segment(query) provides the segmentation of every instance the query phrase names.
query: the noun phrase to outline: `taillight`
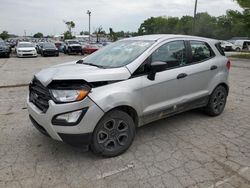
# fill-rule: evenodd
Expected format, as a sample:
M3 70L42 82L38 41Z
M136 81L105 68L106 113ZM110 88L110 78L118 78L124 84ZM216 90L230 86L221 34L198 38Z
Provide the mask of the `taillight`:
M229 59L227 62L227 65L226 65L228 69L229 71L231 67L231 61Z

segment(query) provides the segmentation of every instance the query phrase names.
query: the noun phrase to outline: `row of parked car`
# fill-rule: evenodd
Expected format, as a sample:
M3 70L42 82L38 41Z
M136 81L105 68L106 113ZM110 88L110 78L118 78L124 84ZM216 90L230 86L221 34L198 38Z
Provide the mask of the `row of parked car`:
M225 51L235 51L239 52L244 51L250 51L250 40L236 40L234 41L219 41L221 42L221 46L224 50Z
M36 43L30 42L18 42L17 44L14 48L14 50L17 55L17 57L37 57L39 53L42 56L59 56L60 51L61 52L65 54L90 54L96 51L102 47L108 44L109 43L97 44L91 44L83 42L80 42L76 40L65 40L64 42L58 41L57 42L45 41ZM9 46L6 42L2 41L0 41L0 56L9 57L12 50L12 46Z

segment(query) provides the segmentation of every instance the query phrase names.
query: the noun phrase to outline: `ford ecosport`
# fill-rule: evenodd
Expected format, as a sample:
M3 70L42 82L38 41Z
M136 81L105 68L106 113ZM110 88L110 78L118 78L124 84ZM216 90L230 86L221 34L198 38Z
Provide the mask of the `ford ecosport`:
M228 75L231 64L225 55L218 40L190 36L174 35L148 35L120 40L105 47L81 60L54 66L41 71L35 75L29 87L29 94L27 100L29 115L34 126L42 133L56 140L65 142L73 145L90 146L93 152L108 157L116 156L127 150L135 137L136 128L154 121L196 108L203 108L206 113L211 116L217 116L222 113L226 104L229 89L228 80Z

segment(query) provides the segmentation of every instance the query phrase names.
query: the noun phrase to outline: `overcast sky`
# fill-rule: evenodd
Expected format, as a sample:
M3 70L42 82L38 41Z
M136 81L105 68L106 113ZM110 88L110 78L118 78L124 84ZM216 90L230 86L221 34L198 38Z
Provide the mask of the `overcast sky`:
M63 20L71 20L75 22L77 26L72 30L77 33L88 30L88 16L85 12L89 9L92 13L92 31L99 26L102 25L107 32L110 26L116 31L120 30L129 31L136 31L142 22L146 19L152 16L176 16L180 17L184 15L193 15L194 3L195 0L38 0L0 0L0 31L5 30L15 34L23 35L25 29L28 36L39 31L45 34L59 34L66 30ZM239 6L232 0L199 0L198 5L198 12L208 12L209 14L217 16L225 13L227 9L241 10Z

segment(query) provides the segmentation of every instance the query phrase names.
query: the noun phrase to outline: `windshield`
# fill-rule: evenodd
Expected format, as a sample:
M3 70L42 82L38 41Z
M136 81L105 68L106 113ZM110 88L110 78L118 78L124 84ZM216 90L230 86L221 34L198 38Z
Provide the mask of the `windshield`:
M155 42L153 41L136 41L128 40L126 41L119 41L105 47L93 54L84 59L84 63L89 64L91 64L99 66L106 68L114 68L121 67L127 65L133 61L138 57Z
M17 47L23 47L21 48L26 47L34 47L34 45L30 43L22 43L17 45L19 46Z
M0 46L5 46L5 43L1 41L0 42Z
M52 43L43 43L43 47L48 48L56 48L54 44Z
M81 44L76 41L68 41L69 44Z

